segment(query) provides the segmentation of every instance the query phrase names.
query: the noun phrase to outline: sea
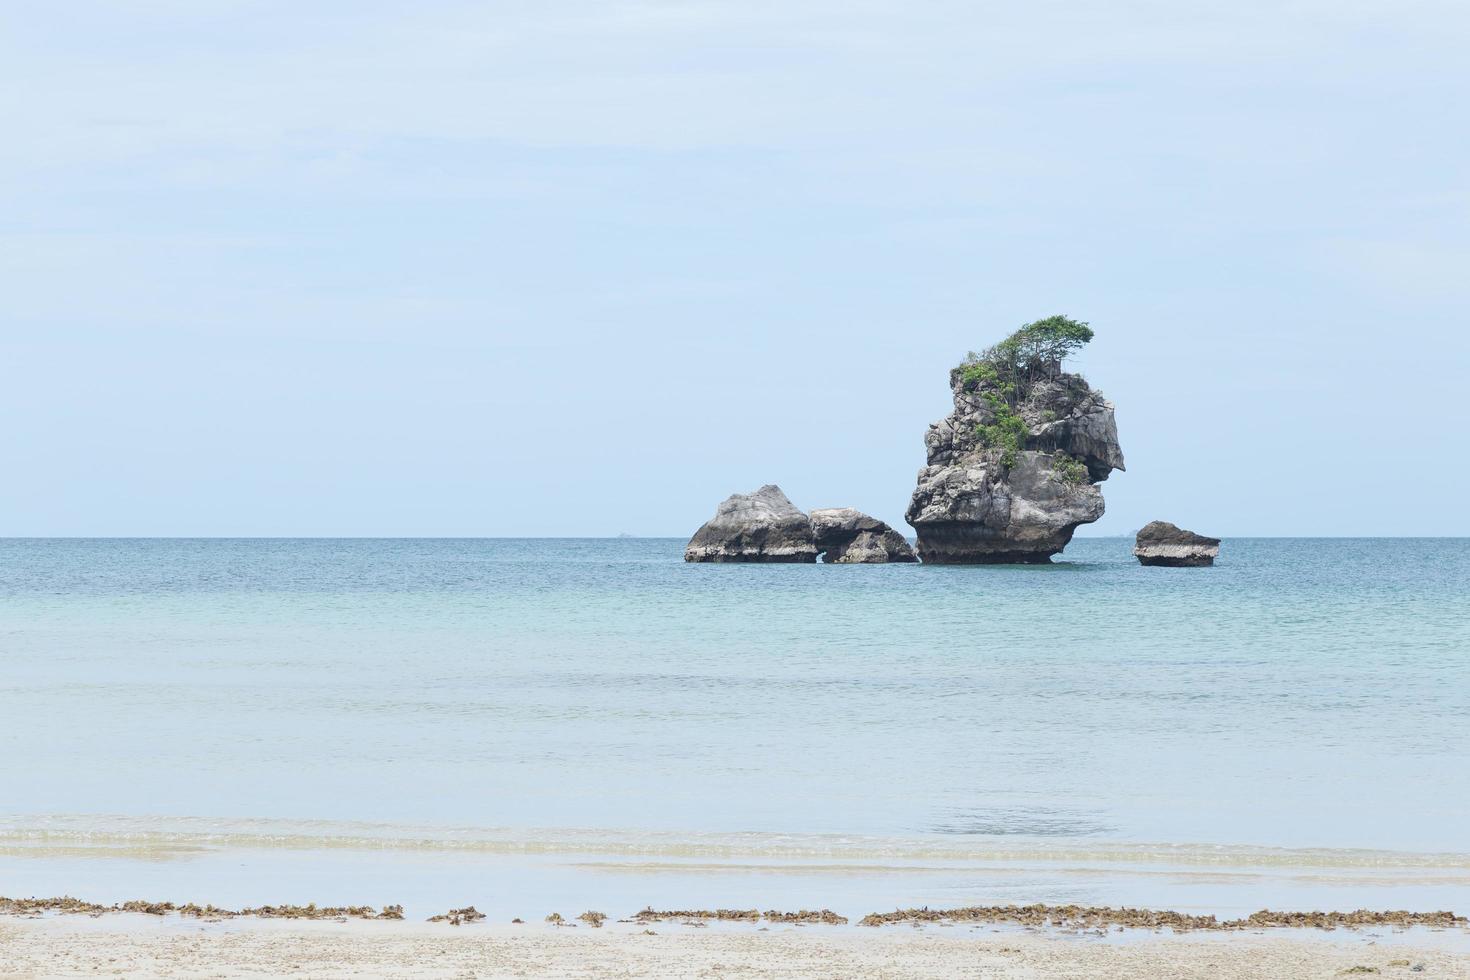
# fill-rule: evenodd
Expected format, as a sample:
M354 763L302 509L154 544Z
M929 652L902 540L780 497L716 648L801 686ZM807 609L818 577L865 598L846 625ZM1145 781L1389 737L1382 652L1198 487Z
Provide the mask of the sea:
M1146 906L1231 916L1269 909L1470 909L1470 539L1226 539L1213 569L1141 568L1124 538L1076 539L1051 566L686 565L679 539L0 539L0 895L195 901L234 907L272 903L404 904L410 917L470 904L502 918L661 908L829 908L850 917L902 907L1045 903Z

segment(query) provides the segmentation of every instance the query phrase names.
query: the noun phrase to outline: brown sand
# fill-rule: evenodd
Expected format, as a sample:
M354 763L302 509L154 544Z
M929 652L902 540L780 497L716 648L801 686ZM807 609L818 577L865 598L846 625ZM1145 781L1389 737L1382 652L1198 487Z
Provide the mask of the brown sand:
M991 931L989 927L933 925L862 931L777 924L767 928L694 929L674 922L593 929L479 924L456 928L443 923L275 921L205 925L138 915L94 919L56 916L0 922L0 977L377 977L430 978L503 977L900 978L958 977L1176 980L1294 980L1362 976L1419 980L1470 980L1470 953L1441 948L1429 932L1418 942L1374 942L1371 936L1304 931L1199 935L1143 935L1118 941L1076 936Z

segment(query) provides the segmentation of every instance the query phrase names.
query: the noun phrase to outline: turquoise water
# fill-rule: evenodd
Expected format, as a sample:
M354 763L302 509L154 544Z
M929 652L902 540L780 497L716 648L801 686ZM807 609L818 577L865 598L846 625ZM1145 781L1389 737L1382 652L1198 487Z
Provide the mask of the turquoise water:
M532 895L619 894L697 900L713 889L760 888L864 899L1059 898L1232 908L1283 892L1329 902L1368 896L1411 908L1470 896L1470 541L1458 539L1230 539L1214 569L1142 569L1124 539L1077 540L1052 567L792 566L684 565L681 540L412 540L0 540L0 891L123 890L137 882L209 898L328 880L402 889L431 906L468 869L511 878Z

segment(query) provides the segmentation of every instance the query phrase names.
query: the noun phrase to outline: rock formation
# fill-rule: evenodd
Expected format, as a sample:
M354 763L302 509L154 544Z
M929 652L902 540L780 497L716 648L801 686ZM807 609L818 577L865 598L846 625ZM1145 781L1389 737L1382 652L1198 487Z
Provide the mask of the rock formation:
M686 546L684 558L689 562L762 562L813 563L821 553L826 563L861 563L914 562L918 560L908 542L889 525L851 508L815 509L809 517L794 506L777 485L767 485L750 494L734 494L718 506L715 517L700 528Z
M1212 566L1219 552L1220 539L1203 536L1180 528L1169 522L1153 521L1138 532L1133 553L1142 565L1177 567L1191 567Z
M918 558L905 538L884 522L851 508L827 508L813 510L810 515L816 547L826 563L858 563L917 562Z
M949 375L955 410L931 427L925 437L928 463L922 470L905 518L917 531L919 555L925 563L1044 563L1068 544L1077 526L1098 520L1105 510L1098 484L1124 465L1112 406L1079 375L1063 373L1056 361L1000 373L976 355Z
M766 485L751 494L734 494L719 505L714 518L699 528L686 547L684 558L689 562L755 562L814 563L817 556L812 524L807 515L795 507L777 485Z

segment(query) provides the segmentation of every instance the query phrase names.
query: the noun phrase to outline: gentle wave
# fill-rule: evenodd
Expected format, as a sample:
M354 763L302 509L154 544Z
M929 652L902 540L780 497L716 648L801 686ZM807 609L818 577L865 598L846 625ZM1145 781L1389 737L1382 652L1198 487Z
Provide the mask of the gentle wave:
M488 855L585 856L680 859L881 862L919 861L1157 865L1172 867L1470 870L1470 853L1414 852L1363 849L1289 848L1231 844L1005 840L969 841L824 834L702 833L590 829L523 830L510 828L426 827L362 822L73 815L53 815L0 818L0 853L85 856L181 857L221 849L372 850L475 853Z

